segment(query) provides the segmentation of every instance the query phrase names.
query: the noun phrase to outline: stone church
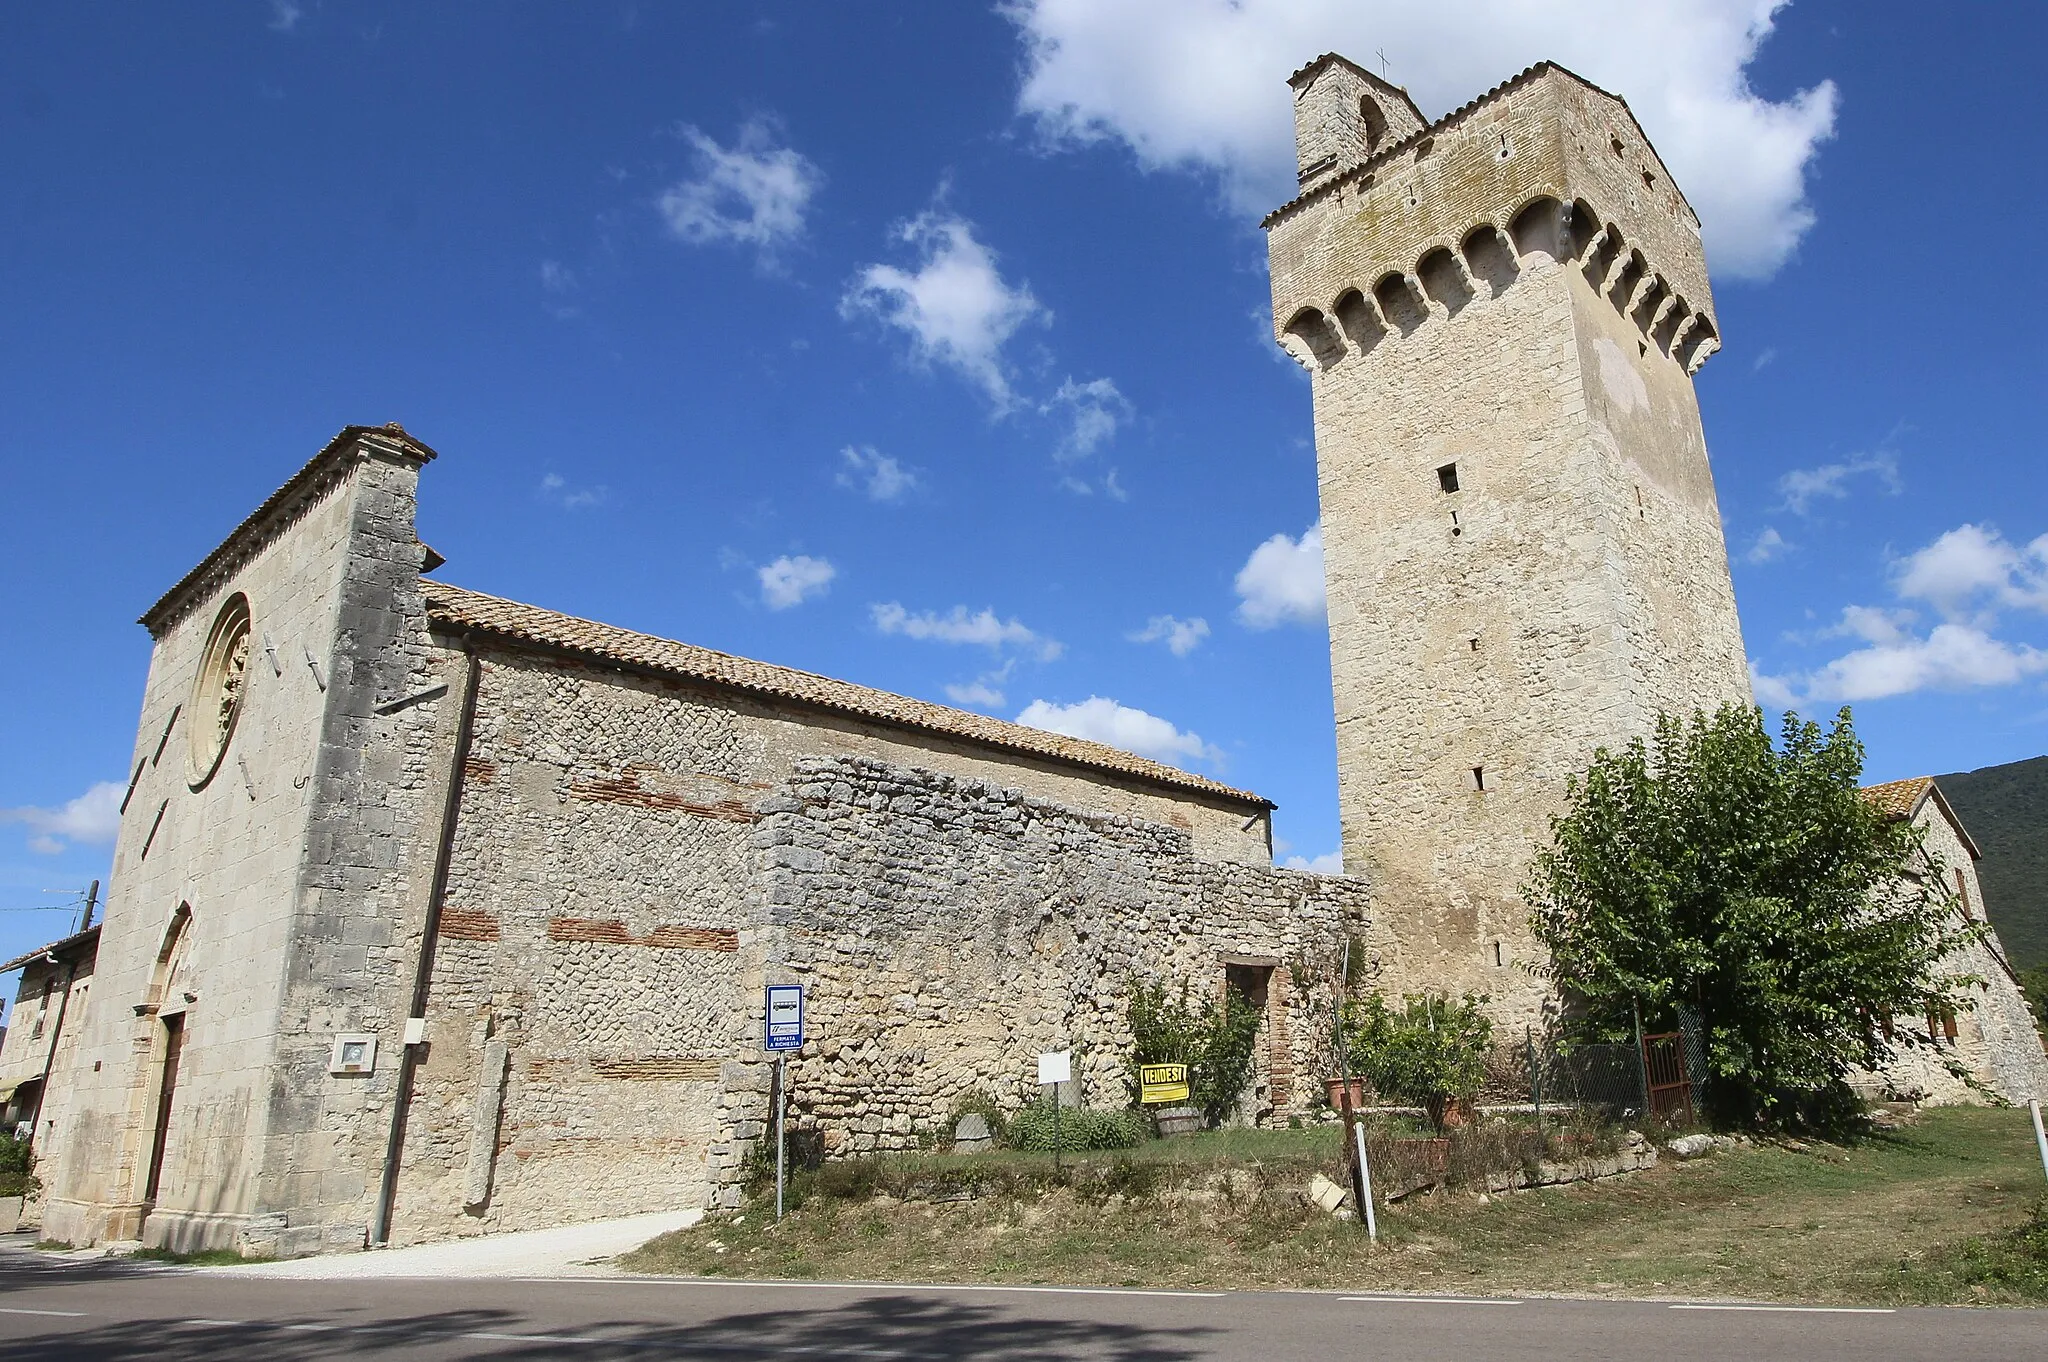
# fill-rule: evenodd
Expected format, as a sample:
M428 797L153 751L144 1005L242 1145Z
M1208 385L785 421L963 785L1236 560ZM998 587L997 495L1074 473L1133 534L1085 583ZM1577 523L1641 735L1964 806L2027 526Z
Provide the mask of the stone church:
M1277 339L1313 373L1347 876L1273 869L1268 800L1104 746L516 603L450 584L415 531L416 488L435 451L397 426L348 426L142 616L154 642L89 1004L73 1024L62 1117L40 1132L47 1237L292 1255L735 1201L770 1104L759 1001L766 983L805 983L812 1040L790 1066L793 1113L837 1152L909 1147L971 1088L1021 1097L1038 1051L1073 1047L1082 1100L1122 1102L1123 1000L1134 977L1242 988L1265 1012L1248 1116L1279 1121L1315 1108L1325 1060L1331 959L1359 938L1393 985L1485 989L1513 1022L1544 1006L1515 884L1571 772L1597 747L1646 731L1656 710L1747 698L1745 663L1691 373L1718 344L1696 218L1621 101L1547 64L1430 123L1398 88L1333 55L1293 75L1302 193L1268 218Z

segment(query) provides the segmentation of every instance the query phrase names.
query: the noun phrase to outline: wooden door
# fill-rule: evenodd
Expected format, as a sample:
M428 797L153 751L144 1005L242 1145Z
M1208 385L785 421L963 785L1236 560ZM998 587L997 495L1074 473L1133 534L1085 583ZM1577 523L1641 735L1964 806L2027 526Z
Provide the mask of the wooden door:
M184 1015L178 1014L164 1020L166 1035L154 1134L144 1200L153 1203L158 1196L182 1048Z

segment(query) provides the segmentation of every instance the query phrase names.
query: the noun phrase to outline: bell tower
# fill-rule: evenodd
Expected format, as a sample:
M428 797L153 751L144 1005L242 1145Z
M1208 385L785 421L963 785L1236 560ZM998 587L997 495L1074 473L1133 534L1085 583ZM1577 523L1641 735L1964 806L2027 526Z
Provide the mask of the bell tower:
M1747 667L1692 375L1719 345L1697 218L1623 102L1552 63L1533 67L1449 115L1427 124L1404 92L1333 54L1292 75L1301 194L1267 217L1276 340L1311 373L1328 604L1345 869L1372 878L1379 916L1394 944L1386 987L1486 991L1504 1024L1535 1016L1547 996L1519 887L1574 774L1598 748L1649 733L1658 714L1749 700Z

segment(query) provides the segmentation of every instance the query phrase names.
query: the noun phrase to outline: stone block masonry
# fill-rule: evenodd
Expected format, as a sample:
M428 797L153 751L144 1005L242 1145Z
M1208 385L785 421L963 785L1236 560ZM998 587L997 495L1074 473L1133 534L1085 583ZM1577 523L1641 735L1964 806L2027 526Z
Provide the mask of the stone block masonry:
M1000 785L854 757L800 760L784 791L763 802L754 841L764 877L763 967L773 978L806 984L812 1040L790 1068L791 1095L800 1124L820 1130L827 1150L848 1153L915 1148L920 1133L938 1129L959 1097L979 1088L1012 1112L1036 1096L1034 1059L1042 1051L1072 1048L1081 1102L1115 1108L1132 1100L1122 1073L1130 1039L1125 1013L1132 981L1184 982L1212 997L1233 961L1266 974L1269 1016L1258 1068L1270 1088L1259 1118L1276 1122L1308 1110L1306 1093L1281 1080L1316 1069L1329 1005L1327 970L1345 937L1368 931L1366 886L1360 881L1197 859L1179 827L1055 804ZM747 1100L735 1121L759 1121L766 1110ZM750 1098L764 1089L758 1075L736 1091Z
M1519 886L1562 803L1564 783L1598 748L1649 733L1657 714L1748 700L1747 669L1691 373L1717 343L1696 220L1622 102L1555 66L1538 66L1428 127L1413 125L1403 96L1332 56L1296 73L1304 194L1268 218L1276 338L1312 372L1345 865L1372 878L1392 948L1382 963L1388 988L1484 992L1506 1029L1541 1023L1549 996ZM1342 115L1357 125L1348 143L1323 125ZM1349 164L1323 163L1335 145L1355 147Z

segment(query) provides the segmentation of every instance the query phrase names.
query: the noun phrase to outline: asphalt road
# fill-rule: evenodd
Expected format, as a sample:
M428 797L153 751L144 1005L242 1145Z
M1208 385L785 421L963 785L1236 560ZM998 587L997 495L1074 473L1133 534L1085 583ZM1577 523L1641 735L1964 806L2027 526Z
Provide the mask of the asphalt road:
M1971 1358L1971 1362L2038 1362L2048 1354L2048 1312L1965 1310L1833 1312L1554 1299L1496 1301L1290 1293L1217 1293L715 1283L624 1278L319 1281L238 1280L231 1275L119 1262L58 1262L12 1251L0 1256L0 1357L10 1362L251 1358L295 1362L319 1359L708 1359L720 1362L811 1356L857 1359L1119 1359L1128 1362L1179 1362L1183 1359L1361 1359L1414 1362L1557 1358L1668 1362L1787 1359L1809 1362Z

